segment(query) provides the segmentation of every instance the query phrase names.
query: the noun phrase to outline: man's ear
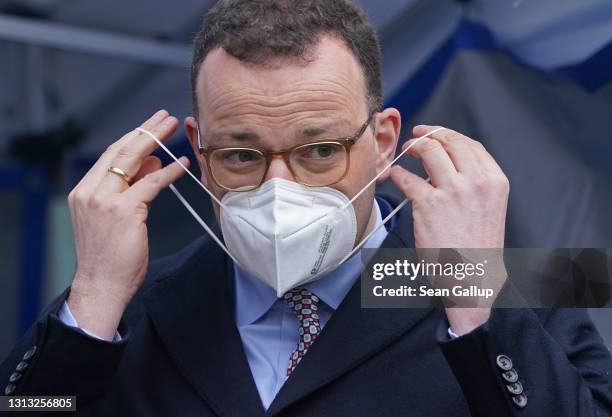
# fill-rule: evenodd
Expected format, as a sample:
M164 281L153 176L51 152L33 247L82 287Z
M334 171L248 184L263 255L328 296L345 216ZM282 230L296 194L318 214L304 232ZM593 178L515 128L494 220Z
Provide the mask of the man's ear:
M208 187L207 175L206 166L205 168L203 158L200 157L198 133L198 123L196 119L192 116L187 116L184 121L184 126L186 134L198 163L200 169L201 175L201 180L204 185Z
M375 137L377 150L376 167L376 173L377 175L394 159L401 128L401 116L398 110L394 108L386 108L381 112L376 114L375 118L376 124ZM390 176L390 169L388 169L378 178L378 182L383 182Z
M187 116L184 121L184 126L188 139L193 150L196 155L199 154L198 135L198 125L196 119L192 116Z

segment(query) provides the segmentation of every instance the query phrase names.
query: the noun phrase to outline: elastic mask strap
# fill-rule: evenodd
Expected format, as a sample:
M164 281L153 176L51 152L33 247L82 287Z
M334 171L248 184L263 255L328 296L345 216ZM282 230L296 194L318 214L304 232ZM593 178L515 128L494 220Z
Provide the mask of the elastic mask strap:
M363 238L355 247L355 248L340 261L340 264L344 263L347 260L365 244L369 238L373 235L382 227L400 210L408 203L408 199L405 199L382 220L382 222Z
M179 191L175 188L173 184L170 184L169 187L171 190L179 200L192 215L196 220L204 229L209 235L224 251L236 264L241 265L230 252L224 244L216 235L197 213L193 208L186 200Z
M222 207L224 206L222 202L209 190L207 189L195 175L191 173L191 171L182 164L179 160L154 134L147 130L138 126L135 130L136 130L147 135L151 138L175 161L179 164L182 168L199 186L205 190L214 201Z
M172 183L168 186L178 199L210 236L225 252L236 264L241 265L230 252L224 244L197 213L193 208L176 188ZM209 194L222 208L223 204L197 179L175 156L154 134L142 128L139 127L135 129L146 134L150 137L172 158Z
M411 144L407 147L399 154L379 173L351 199L345 205L341 207L341 211L350 205L364 192L388 169L395 164L395 162L409 150L419 142L423 139L441 130L445 129L444 127L440 127L418 138Z
M403 155L411 148L423 139L441 130L445 129L444 127L440 127L418 138L410 145L399 154L378 174L359 192L343 207L343 209L347 207L366 190L372 184ZM361 240L350 253L342 259L340 263L344 263L347 260L365 244L372 235L373 235L382 227L398 212L408 203L408 199L406 198L382 220L381 224L376 227ZM430 182L429 177L425 181Z
M341 263L345 262L348 259L364 245L369 239L372 236L392 218L398 212L410 201L406 198L399 204L382 220L381 224L377 226L360 241L351 252L342 259ZM426 181L430 183L430 178L427 178Z

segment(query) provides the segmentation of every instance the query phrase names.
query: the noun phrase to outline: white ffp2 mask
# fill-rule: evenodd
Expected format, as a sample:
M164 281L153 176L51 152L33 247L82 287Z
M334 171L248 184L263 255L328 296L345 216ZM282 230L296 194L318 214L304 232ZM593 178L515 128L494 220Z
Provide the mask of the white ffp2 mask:
M279 297L289 290L314 280L331 271L348 259L381 227L407 203L407 198L387 215L379 226L371 231L356 245L356 218L352 203L407 151L422 139L444 128L438 128L420 137L398 155L350 200L343 193L328 187L307 187L297 183L277 178L267 181L260 188L246 192L227 192L221 201L196 178L154 134L138 126L136 130L148 135L198 183L220 207L221 228L227 248L173 185L168 186L181 202L212 238L235 262L252 273L275 290Z
M221 228L227 248L240 264L276 291L279 297L289 290L314 280L323 273L335 267L354 248L357 230L355 212L346 195L330 187L311 188L279 178L273 178L255 190L246 192L229 192L224 195L220 212Z

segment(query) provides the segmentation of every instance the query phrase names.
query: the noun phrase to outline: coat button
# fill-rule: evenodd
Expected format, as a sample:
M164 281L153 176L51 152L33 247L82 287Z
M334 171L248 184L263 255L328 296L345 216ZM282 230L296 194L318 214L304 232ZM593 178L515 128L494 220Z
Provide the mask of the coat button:
M513 367L512 360L506 355L502 354L497 356L496 360L497 366L501 369L505 371L509 371Z
M511 369L507 371L502 373L502 377L503 377L505 381L512 383L517 382L518 380L518 374L516 370L515 369Z
M20 361L16 367L16 371L21 372L23 372L28 366L29 365L28 362L22 361L21 362Z
M10 395L15 391L16 387L14 384L9 384L5 387L4 394L6 395Z
M13 383L19 381L20 378L21 380L22 374L18 372L14 372L9 378L9 382Z
M34 355L36 353L37 347L38 346L34 346L26 352L23 356L23 360L25 361L29 361Z
M521 383L519 382L514 382L516 383L509 384L506 386L508 390L511 394L518 395L523 393L523 388Z
M517 408L524 408L527 404L527 396L523 393L512 397L512 399Z

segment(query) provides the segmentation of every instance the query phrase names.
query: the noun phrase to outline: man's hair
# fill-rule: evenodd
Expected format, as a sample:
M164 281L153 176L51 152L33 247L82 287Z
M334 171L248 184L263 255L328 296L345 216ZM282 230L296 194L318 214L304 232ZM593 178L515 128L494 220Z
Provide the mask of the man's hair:
M337 37L351 50L362 68L365 81L367 105L369 111L379 110L382 104L382 89L380 75L380 48L376 33L362 10L347 0L219 0L209 11L205 17L201 28L195 37L191 70L191 80L193 108L196 115L198 109L196 87L197 79L202 62L209 53L218 47L222 47L227 53L242 61L256 65L271 66L281 58L289 58L306 65L312 58L311 53L320 41L321 35L328 34Z

